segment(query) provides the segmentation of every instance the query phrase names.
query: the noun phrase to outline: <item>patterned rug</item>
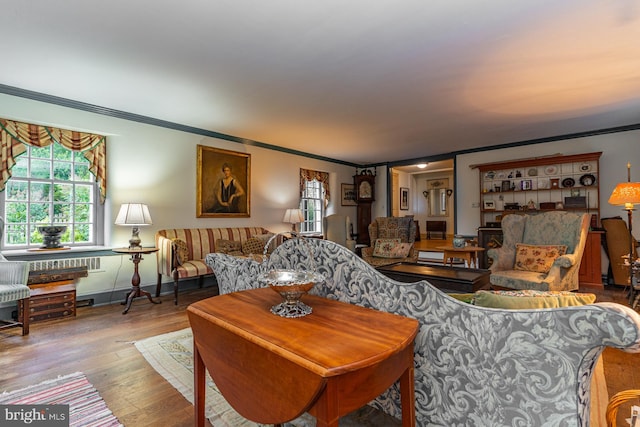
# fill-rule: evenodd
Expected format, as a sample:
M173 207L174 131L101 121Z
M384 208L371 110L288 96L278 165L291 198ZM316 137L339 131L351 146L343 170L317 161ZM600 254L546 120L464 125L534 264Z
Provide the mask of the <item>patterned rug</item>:
M123 426L112 413L98 392L80 371L32 386L14 391L6 391L0 395L0 405L23 405L58 404L69 405L70 426L113 427Z
M160 374L190 402L193 403L193 340L190 328L144 339L135 343L136 347L153 367ZM239 415L226 401L219 392L209 375L207 375L206 386L206 394L205 415L214 427L250 427L263 426L247 420ZM340 427L386 427L401 426L400 421L385 414L371 407L367 406L340 419ZM285 425L289 427L315 427L315 419L306 413L301 417Z

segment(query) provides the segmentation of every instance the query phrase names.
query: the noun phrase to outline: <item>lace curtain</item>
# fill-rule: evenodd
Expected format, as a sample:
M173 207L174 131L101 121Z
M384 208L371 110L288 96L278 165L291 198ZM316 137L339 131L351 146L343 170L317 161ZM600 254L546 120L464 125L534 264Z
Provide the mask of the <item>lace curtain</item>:
M306 182L316 180L320 182L324 190L324 200L325 208L328 204L330 199L329 178L329 173L327 172L313 171L315 170L300 169L300 190L301 198L304 191Z
M12 176L11 169L15 164L15 158L27 151L25 145L45 147L56 141L69 150L81 152L89 162L89 168L99 184L100 192L100 203L104 203L106 196L106 137L101 135L87 133L30 124L0 118L0 191L4 191L6 183Z

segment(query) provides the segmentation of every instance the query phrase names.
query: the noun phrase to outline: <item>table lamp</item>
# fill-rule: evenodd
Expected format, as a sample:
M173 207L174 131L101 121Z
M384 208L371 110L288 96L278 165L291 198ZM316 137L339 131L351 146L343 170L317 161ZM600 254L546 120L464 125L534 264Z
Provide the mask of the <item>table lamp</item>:
M629 276L629 284L632 285L633 259L634 246L633 243L634 240L632 232L632 212L635 204L640 204L640 182L631 182L630 171L631 164L628 163L628 182L619 183L614 189L608 201L609 204L624 206L624 210L627 210L628 219L629 241L629 265L630 269Z
M115 225L132 226L132 236L129 242L129 248L132 249L141 247L141 241L139 237L139 227L142 226L151 225L152 221L147 204L133 203L126 203L121 205L120 210L116 218Z
M292 223L292 232L296 233L296 224L304 221L304 217L300 209L287 209L284 216L283 221L285 223Z

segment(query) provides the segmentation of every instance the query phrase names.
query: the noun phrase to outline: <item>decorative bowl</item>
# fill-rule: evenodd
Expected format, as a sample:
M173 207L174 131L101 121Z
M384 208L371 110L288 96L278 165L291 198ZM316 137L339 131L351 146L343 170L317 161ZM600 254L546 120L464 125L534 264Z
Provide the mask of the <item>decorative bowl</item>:
M283 302L271 308L271 312L282 317L290 318L294 318L306 316L312 312L312 308L300 301L301 297L308 293L316 283L321 283L325 277L318 273L311 271L302 271L283 269L277 270L270 270L258 276L258 281L263 284L267 284L272 289L281 295Z
M61 247L60 242L61 234L67 230L67 226L41 226L37 229L43 237L43 244L42 248L49 249L55 249Z

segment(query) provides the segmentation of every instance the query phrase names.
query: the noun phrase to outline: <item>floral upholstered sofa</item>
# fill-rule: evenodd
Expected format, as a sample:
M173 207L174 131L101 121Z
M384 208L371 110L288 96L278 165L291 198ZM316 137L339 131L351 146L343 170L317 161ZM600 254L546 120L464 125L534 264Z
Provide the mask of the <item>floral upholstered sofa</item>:
M259 287L256 277L260 272L273 268L314 269L325 276L325 281L315 286L311 292L325 297L419 319L420 329L415 340L415 387L416 425L425 426L590 426L590 387L595 366L605 346L640 352L640 315L626 306L612 303L602 303L562 308L509 310L474 306L451 297L424 281L413 283L401 283L384 276L349 250L332 242L316 239L291 239L276 248L267 262L260 263L223 254L208 254L205 261L215 270L221 294ZM369 404L397 418L401 417L400 394L397 384Z
M183 228L158 230L155 236L156 246L159 249L157 253L157 276L156 298L160 295L163 275L173 278L174 284L174 301L177 305L178 297L178 284L180 279L198 278L201 287L204 276L213 274L213 270L205 263L204 258L208 253L217 252L226 253L237 256L262 253L266 242L274 234L261 227L232 227L228 228Z

